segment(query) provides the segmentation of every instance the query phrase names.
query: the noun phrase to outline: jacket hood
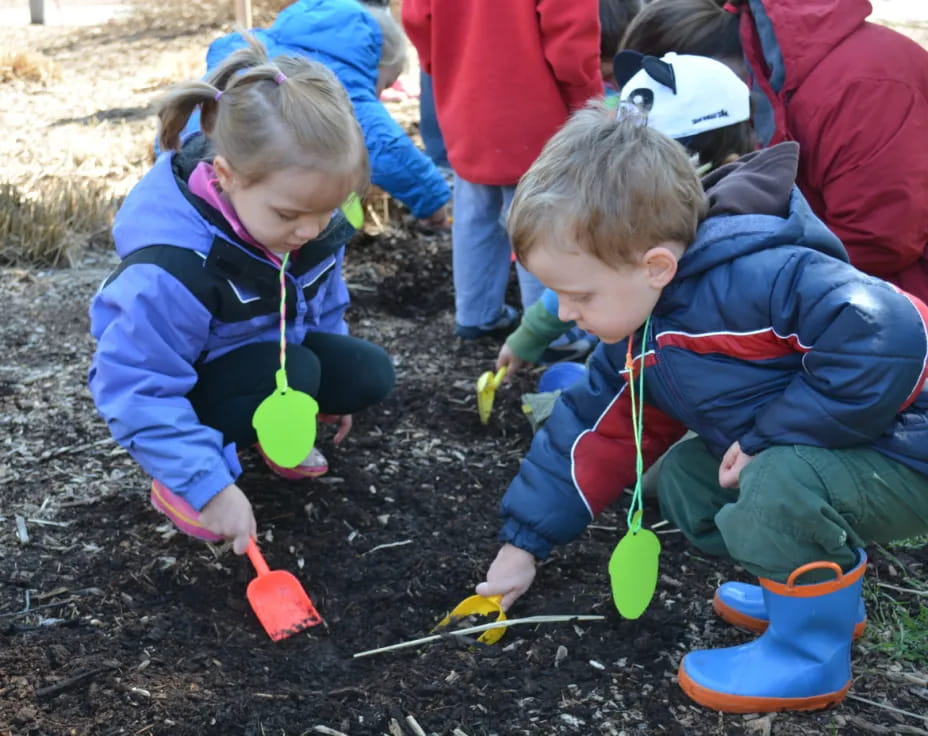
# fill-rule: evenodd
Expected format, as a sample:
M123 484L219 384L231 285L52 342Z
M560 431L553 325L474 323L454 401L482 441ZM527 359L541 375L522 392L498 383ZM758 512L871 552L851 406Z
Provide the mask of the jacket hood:
M747 0L762 53L768 69L771 86L774 92L781 94L797 89L819 62L834 48L862 24L872 11L870 0Z
M680 261L676 279L687 278L751 253L781 246L799 246L815 250L847 262L847 254L839 239L817 218L795 184L799 152L798 144L786 142L747 155L714 171L703 179L709 206L707 217L698 228L696 237Z
M382 52L382 35L376 19L356 0L299 0L280 12L269 29L253 29L254 36L264 44L271 58L282 55L321 57L320 61L333 68L340 64L350 67L354 73L366 79L371 85L376 84L379 63ZM233 33L213 41L207 54L207 67L212 69L234 50L246 45L241 33Z

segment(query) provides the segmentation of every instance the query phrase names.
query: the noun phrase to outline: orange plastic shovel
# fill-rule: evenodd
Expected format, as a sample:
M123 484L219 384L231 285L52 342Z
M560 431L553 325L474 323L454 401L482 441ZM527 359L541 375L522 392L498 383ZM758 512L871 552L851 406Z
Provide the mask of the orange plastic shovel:
M253 539L250 538L246 552L257 573L257 577L250 582L247 588L247 598L258 619L272 640L278 641L323 622L307 594L295 576L283 570L271 571Z

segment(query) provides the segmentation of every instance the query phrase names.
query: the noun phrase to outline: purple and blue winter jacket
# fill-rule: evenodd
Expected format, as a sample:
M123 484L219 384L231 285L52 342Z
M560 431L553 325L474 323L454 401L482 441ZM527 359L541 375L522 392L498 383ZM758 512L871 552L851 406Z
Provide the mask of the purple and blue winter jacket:
M219 212L188 190L187 181L195 165L209 155L206 139L197 134L186 141L181 152L162 154L125 200L117 214L112 232L121 263L100 287L90 306L91 332L98 344L89 373L89 387L98 409L116 439L147 473L199 509L241 473L234 446L223 447L222 433L200 423L187 396L197 382L197 367L246 344L279 341L279 267L258 249L239 239ZM355 230L338 211L324 231L293 254L286 273L287 342L299 345L309 332L348 333L343 317L350 298L341 274L344 246Z

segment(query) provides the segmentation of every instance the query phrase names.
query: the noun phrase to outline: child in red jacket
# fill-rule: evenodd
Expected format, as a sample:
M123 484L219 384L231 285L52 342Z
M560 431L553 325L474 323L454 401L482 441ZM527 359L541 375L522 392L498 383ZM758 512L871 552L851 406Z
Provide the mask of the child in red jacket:
M604 92L599 60L600 34L597 0L576 0L567 3L550 0L471 0L465 4L438 0L404 0L402 15L406 32L417 49L423 70L432 75L436 108L454 174L453 266L456 310L455 334L464 339L473 339L512 327L517 320L517 311L504 303L511 249L503 224L517 181L541 151L546 141L566 120L571 111ZM522 302L527 306L536 300L543 289L536 279L518 266Z

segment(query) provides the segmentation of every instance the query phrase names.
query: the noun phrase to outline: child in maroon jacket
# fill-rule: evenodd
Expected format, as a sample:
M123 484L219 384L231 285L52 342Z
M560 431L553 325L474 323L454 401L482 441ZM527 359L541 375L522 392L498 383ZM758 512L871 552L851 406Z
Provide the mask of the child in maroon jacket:
M432 75L436 108L454 174L453 266L456 307L456 334L464 339L474 339L515 325L517 312L504 303L511 249L503 222L517 182L540 152L546 141L566 120L571 111L604 92L599 60L600 34L597 0L561 2L554 0L471 0L461 3L439 0L404 0L402 14L405 29L418 52L423 70ZM534 303L543 289L537 280L518 266L523 305Z

